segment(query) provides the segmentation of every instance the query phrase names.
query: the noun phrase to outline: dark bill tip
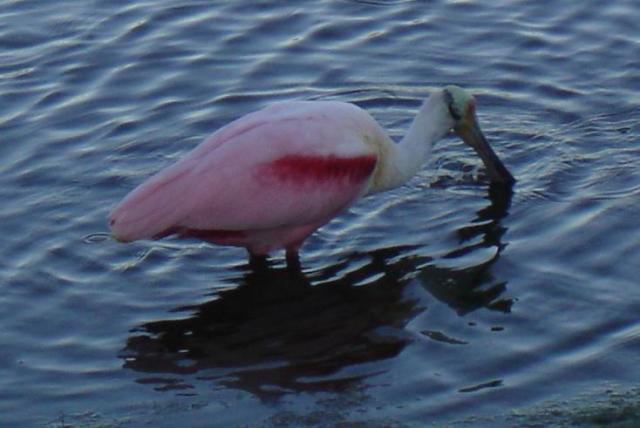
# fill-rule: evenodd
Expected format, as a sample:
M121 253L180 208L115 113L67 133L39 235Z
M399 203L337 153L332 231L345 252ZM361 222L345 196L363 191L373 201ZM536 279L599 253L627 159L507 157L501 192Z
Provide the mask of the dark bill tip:
M516 181L512 174L508 170L505 166L500 160L497 156L492 160L493 164L491 167L487 167L489 174L490 181L495 184L510 186L514 185Z
M467 128L460 130L459 134L464 141L474 149L482 160L486 168L491 183L506 186L511 186L515 184L516 180L492 149L476 122Z

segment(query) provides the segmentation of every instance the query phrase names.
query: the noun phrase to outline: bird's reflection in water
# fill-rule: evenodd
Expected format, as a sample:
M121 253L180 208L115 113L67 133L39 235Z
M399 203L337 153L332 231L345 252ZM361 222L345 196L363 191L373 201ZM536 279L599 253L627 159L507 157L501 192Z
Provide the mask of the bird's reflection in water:
M494 249L493 255L475 264L461 268L441 268L429 266L418 273L420 279L426 289L439 300L445 303L459 314L463 315L482 307L505 312L509 312L513 301L509 299L499 299L506 289L506 281L496 283L492 280L491 267L499 258L505 247L501 240L507 229L500 222L507 215L513 193L511 188L492 185L489 189L488 197L490 204L476 213L477 217L469 225L459 228L457 232L461 246L453 250L443 257L450 259L458 259L484 249Z
M395 356L405 347L408 339L402 335L402 327L418 309L415 302L403 297L403 287L397 285L404 274L403 263L384 264L385 258L401 249L393 249L370 255L371 260L368 264L344 277L313 286L303 272L266 266L249 268L240 287L219 293L218 299L199 306L189 319L151 322L142 326L142 334L131 337L127 342L125 367L144 372L186 374L211 369L209 375L217 378L222 384L247 390L263 398L288 391L345 388L370 372L342 373L337 379L332 376L342 369ZM352 285L380 272L385 273L367 285L357 287ZM361 255L346 260L343 267L365 256ZM378 332L381 326L391 327L390 331Z
M239 286L218 293L215 299L194 308L180 308L191 315L184 319L149 322L134 330L123 351L124 367L149 374L139 381L154 384L157 389L193 388L189 379L197 373L198 379L209 379L224 387L245 390L263 399L276 398L288 392L342 390L358 384L364 379L385 369L379 363L398 355L414 338L403 327L425 308L429 293L461 314L481 307L509 311L509 299L498 300L506 287L505 283L492 286L489 270L503 249L500 239L505 230L499 222L507 213L511 192L492 187L489 194L490 205L479 211L471 225L457 229L462 246L445 257L454 258L484 247L496 247L495 256L478 264L460 269L439 267L428 257L419 255L419 248L394 247L363 254L353 254L340 262L306 275L301 270L264 265L248 265Z

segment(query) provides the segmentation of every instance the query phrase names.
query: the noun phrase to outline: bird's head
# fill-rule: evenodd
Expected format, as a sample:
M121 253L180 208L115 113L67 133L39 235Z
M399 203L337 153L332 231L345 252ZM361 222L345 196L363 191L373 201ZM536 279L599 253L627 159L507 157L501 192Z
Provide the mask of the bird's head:
M465 143L473 148L481 158L487 169L491 182L507 185L511 185L515 183L515 179L500 160L490 146L483 134L479 125L476 114L476 102L474 96L458 86L451 85L443 88L443 99L453 123L453 130Z

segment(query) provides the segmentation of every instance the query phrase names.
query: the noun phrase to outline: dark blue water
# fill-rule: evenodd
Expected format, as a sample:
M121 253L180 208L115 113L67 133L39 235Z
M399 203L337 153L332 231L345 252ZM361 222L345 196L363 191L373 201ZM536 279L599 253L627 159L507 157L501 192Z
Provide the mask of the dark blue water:
M452 424L467 426L522 426L519 416L556 403L596 402L612 392L623 395L640 380L640 34L640 6L634 0L565 2L512 0L489 5L479 1L319 1L267 2L23 0L0 3L0 346L0 425L5 426L414 426ZM479 159L453 136L438 145L431 162L407 186L366 199L316 233L302 249L302 272L287 271L279 254L267 269L251 269L242 250L174 240L120 244L108 237L105 216L119 199L152 173L180 157L212 131L243 114L279 100L334 99L354 102L370 111L394 137L402 136L421 101L434 89L453 82L477 94L479 119L487 137L518 180L512 195L486 187Z

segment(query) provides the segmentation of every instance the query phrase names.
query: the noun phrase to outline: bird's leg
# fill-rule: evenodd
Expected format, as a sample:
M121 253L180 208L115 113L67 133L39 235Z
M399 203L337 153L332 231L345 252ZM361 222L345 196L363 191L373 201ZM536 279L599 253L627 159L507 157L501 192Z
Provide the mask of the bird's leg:
M268 268L268 261L266 255L259 255L249 251L249 265L251 269L255 271L259 271L264 270Z
M293 249L294 248L287 248L286 251L286 256L285 254L287 266L290 270L300 271L301 267L298 250L297 248Z

